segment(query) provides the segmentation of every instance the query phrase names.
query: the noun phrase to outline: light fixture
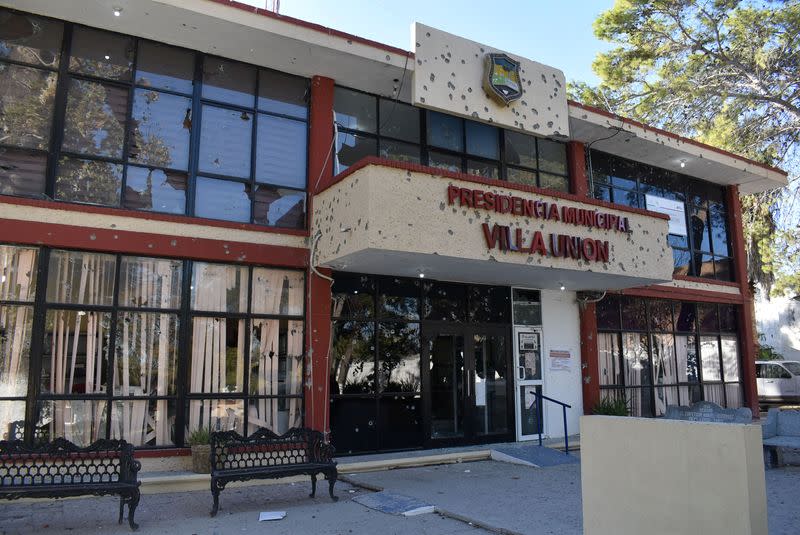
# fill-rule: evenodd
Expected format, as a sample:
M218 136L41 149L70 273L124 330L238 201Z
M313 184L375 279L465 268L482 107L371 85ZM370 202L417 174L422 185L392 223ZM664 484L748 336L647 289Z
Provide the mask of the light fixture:
M104 56L105 60L110 60L110 56L108 55L106 55Z
M559 288L561 291L565 291L565 289L566 289L564 284L562 283L561 282Z
M115 17L117 17L121 16L122 10L122 8L120 7L116 7L114 8L113 9L113 13Z
M681 168L685 168L686 164L686 159L681 159L680 162L680 166Z
M424 278L425 276L426 275L422 272L419 273L419 278Z

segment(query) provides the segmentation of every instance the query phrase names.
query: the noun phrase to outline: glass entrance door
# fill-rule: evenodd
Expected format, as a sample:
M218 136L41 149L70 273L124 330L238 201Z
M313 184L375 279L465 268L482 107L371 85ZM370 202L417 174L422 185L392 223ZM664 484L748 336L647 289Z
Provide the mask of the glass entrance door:
M543 414L540 399L536 394L542 394L542 333L540 328L524 327L515 327L514 332L515 396L516 412L516 431L517 441L538 439L540 433L544 432Z
M513 394L511 388L513 381L508 369L509 351L507 329L500 327L483 327L471 325L428 326L423 326L423 389L427 394L425 404L426 435L429 446L438 446L507 439L512 429L509 416L514 406L508 401Z

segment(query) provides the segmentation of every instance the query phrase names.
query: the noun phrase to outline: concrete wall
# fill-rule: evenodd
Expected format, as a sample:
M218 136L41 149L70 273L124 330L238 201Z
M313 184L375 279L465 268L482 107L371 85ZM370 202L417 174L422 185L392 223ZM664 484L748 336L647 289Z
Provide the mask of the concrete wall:
M579 312L575 292L554 290L542 290L541 294L543 333L543 375L544 381L543 394L572 406L567 411L568 434L577 434L579 430L579 420L583 412L583 404L581 384L581 369ZM545 402L545 433L550 437L563 437L563 417L561 407L551 402ZM569 370L551 370L549 360L550 350L569 350L571 355L571 365Z
M722 424L600 416L582 416L581 421L581 465L584 533L588 535L695 534L711 535L768 534L766 496L760 425Z
M357 255L372 251L372 257L386 260L378 273L410 277L417 274L395 271L413 264L429 267L428 276L438 278L434 266L445 266L443 280L495 283L487 278L477 279L476 274L484 277L499 276L509 284L553 289L561 279L569 290L621 288L666 281L672 278L672 252L666 240L667 221L656 217L506 188L444 178L433 173L412 171L383 165L371 164L355 171L314 198L312 235L321 232L316 259L318 264L336 269L352 270L368 264L369 258ZM626 233L522 216L448 204L448 185L478 189L556 204L560 207L590 208L629 219L631 232ZM610 250L609 262L595 262L488 248L483 229L484 222L491 227L496 224L522 229L523 243L530 244L535 232L541 232L548 244L550 235L561 234L608 241ZM407 254L400 260L390 261L392 251ZM522 279L513 280L521 272ZM510 265L515 269L504 272Z
M778 353L782 354L785 360L800 360L800 302L790 298L782 297L769 300L760 297L755 304L755 312L758 332L764 335L761 341L765 344L772 346Z
M414 47L416 60L412 97L414 104L509 128L533 133L544 136L564 137L569 135L569 122L566 93L566 80L562 71L522 57L508 54L514 60L520 62L520 75L523 93L521 98L507 106L499 104L487 96L483 88L485 69L484 63L486 54L505 52L500 50L417 23L412 28L412 43Z

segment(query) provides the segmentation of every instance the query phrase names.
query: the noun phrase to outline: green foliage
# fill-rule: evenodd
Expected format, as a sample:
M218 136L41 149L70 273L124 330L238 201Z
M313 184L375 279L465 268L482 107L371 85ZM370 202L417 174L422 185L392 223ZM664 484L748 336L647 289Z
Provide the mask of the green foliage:
M765 337L764 333L758 333L759 343L759 349L758 351L757 360L784 360L784 356L780 353L776 351L774 347L764 343Z
M602 80L597 88L581 83L570 84L569 93L573 99L679 133L762 162L795 170L799 163L800 113L800 1L755 0L617 0L612 8L599 16L594 25L596 35L618 46L598 55L592 67ZM797 234L797 211L792 208L797 190L792 180L788 189L743 197L745 235L751 279L776 293L798 292L800 288L800 246Z
M202 445L206 445L210 443L210 436L211 432L209 428L201 427L191 432L188 439L189 446Z
M630 412L628 403L624 396L616 396L614 397L602 399L594 408L592 412L596 415L625 416L629 416Z

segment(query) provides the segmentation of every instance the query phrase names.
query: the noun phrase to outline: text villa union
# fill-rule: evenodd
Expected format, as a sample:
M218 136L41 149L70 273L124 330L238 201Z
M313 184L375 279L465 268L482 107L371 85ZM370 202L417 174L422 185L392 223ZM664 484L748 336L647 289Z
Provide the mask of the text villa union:
M588 228L595 228L622 233L630 233L629 218L596 210L564 206L560 207L555 203L509 195L505 195L476 189L464 188L450 185L447 190L448 204L463 207L550 221L560 222ZM506 225L483 223L482 228L487 248L528 254L600 262L609 262L609 241L559 234L550 234L546 240L542 232L536 230L530 237L526 237L523 228L512 228Z

